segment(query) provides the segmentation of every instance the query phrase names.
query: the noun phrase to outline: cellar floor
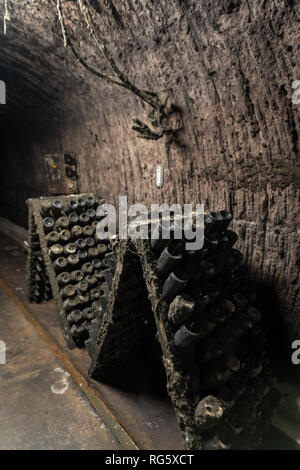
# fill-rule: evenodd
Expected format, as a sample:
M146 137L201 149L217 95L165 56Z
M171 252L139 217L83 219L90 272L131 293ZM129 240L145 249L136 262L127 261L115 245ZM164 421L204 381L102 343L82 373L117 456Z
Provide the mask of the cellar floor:
M124 378L117 377L117 385L101 383L89 378L87 374L90 361L87 351L83 349L68 350L62 334L56 310L53 301L40 304L30 304L26 298L25 256L19 244L0 232L0 300L1 304L0 327L0 339L6 343L6 365L0 365L0 449L124 449L181 450L182 446L175 415L165 390L164 376L159 359L149 352L148 357L143 357L140 364L135 364ZM266 449L286 449L295 448L294 443L274 427L262 446Z
M0 398L1 402L0 421L0 449L120 449L120 444L98 415L94 411L90 403L37 332L27 320L6 291L0 286L1 313L0 318L0 332L1 340L6 342L6 365L0 365Z

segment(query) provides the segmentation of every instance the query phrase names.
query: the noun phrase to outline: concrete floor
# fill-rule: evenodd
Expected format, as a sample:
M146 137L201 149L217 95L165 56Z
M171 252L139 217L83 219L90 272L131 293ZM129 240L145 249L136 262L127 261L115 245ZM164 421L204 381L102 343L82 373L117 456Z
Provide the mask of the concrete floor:
M78 387L56 358L53 353L2 287L0 287L0 303L1 307L0 322L0 339L6 343L6 365L0 364L0 449L120 449L120 445L111 432L100 419Z

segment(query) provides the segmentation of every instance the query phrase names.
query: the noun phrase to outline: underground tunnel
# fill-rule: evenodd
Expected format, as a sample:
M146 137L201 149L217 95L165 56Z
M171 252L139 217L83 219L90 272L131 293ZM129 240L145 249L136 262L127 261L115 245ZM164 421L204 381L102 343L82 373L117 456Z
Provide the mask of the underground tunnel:
M143 1L139 0L4 0L0 7L0 121L2 150L0 162L0 293L4 311L0 323L0 396L9 402L0 413L0 449L99 449L103 450L298 449L300 444L299 373L300 351L299 254L299 121L300 97L299 42L299 4L292 0ZM187 236L175 237L177 223L185 230L185 207L192 204L190 219L194 235L202 229L202 247L188 249ZM134 214L135 223L124 231L121 205L126 198L126 224ZM156 204L163 207L155 220L149 208ZM117 232L100 237L100 226ZM34 410L34 392L44 397ZM68 442L60 437L64 427L71 434ZM110 222L110 214L117 214L117 223Z

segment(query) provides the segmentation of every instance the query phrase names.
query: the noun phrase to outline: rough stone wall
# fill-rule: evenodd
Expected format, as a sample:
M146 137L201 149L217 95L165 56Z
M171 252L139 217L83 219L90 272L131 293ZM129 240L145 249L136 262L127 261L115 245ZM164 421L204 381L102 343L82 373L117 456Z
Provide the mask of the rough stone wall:
M5 67L26 68L26 80L33 79L44 100L50 100L58 117L59 137L50 141L50 150L56 151L61 137L63 149L76 151L79 157L80 190L101 193L110 201L117 201L119 195L128 195L130 201L145 202L202 202L212 209L228 208L234 214L234 228L240 235L240 247L263 294L267 291L273 309L279 306L290 340L300 335L298 215L300 170L299 157L299 105L292 104L292 81L300 79L299 60L299 5L294 0L184 0L143 0L93 1L100 8L97 22L109 40L109 47L116 61L138 87L156 89L172 88L171 101L181 109L183 126L168 155L163 141L143 141L129 127L132 116L145 117L146 109L138 99L127 91L107 84L83 70L63 48L53 2L45 1L42 5L35 0L31 2L14 2L12 20L13 33L4 40L15 58ZM83 24L76 21L78 14L73 2L67 2L68 26L73 30L85 57L105 71L109 69L86 40L87 34ZM160 190L155 187L155 167L159 162L165 167L165 186ZM0 52L0 63L8 63Z

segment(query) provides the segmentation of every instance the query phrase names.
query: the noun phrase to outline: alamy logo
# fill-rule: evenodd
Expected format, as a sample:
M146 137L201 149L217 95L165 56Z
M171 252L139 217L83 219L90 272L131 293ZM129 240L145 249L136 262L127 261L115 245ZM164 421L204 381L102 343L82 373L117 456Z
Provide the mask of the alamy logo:
M300 80L294 80L292 83L292 89L296 89L295 90L292 95L292 103L297 105L300 104Z
M291 357L291 360L294 365L299 365L300 363L300 340L294 340L292 344L292 349L295 349Z
M5 365L6 363L6 345L4 341L0 340L0 365Z
M0 104L6 104L6 87L5 82L0 80Z
M113 238L117 236L121 239L125 239L129 237L135 239L149 239L153 240L161 238L167 240L173 239L184 240L186 250L199 250L203 247L204 239L204 204L196 204L194 209L192 204L185 204L182 206L176 203L170 206L166 204L151 204L150 212L145 205L139 203L128 205L127 196L119 196L119 212L113 204L103 204L98 207L97 212L98 219L102 219L97 225L96 233L98 238L102 240Z

